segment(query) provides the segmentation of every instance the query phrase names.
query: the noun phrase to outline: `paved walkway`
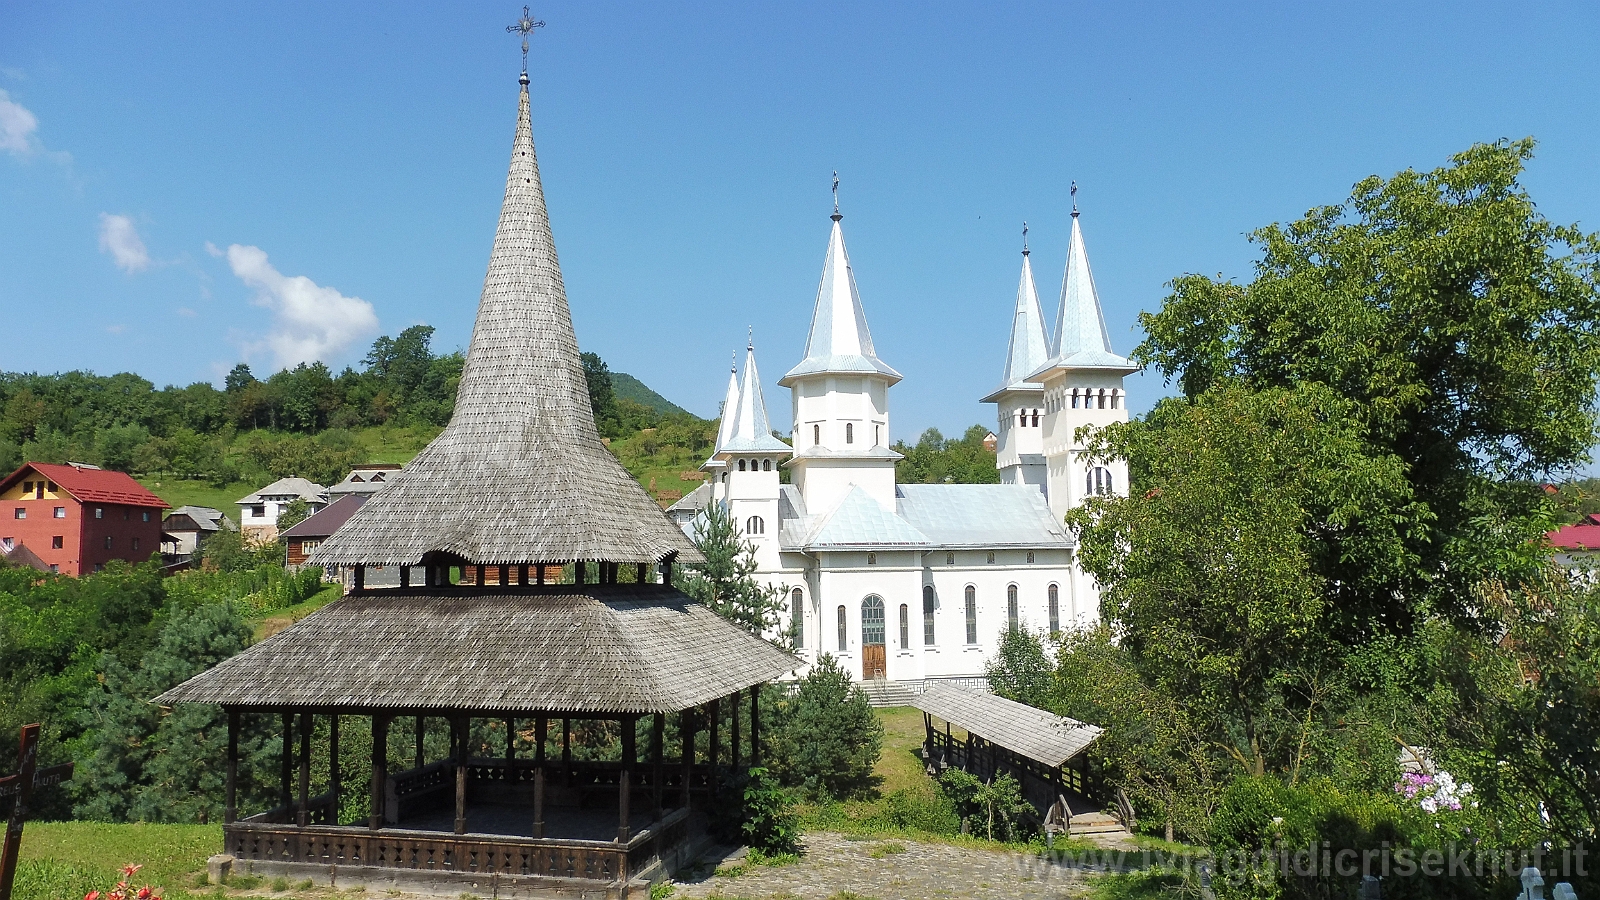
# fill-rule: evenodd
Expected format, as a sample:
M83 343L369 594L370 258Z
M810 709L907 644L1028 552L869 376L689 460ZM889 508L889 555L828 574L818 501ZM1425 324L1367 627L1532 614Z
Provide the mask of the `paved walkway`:
M823 900L848 891L854 900L921 900L925 898L981 898L985 900L1010 900L1014 898L1084 898L1086 873L1051 867L1025 855L910 841L850 839L838 834L813 832L805 835L802 861L782 867L753 866L737 877L714 876L678 884L673 898L748 898L752 900Z

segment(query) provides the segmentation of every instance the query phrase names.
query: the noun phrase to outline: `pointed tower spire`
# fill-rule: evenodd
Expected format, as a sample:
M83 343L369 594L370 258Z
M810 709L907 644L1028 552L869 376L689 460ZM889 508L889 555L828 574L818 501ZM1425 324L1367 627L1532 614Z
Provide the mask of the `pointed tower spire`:
M724 452L737 453L757 452L770 453L788 453L792 449L772 435L756 361L752 338L747 347L747 354L732 432L727 443L720 449Z
M411 565L447 560L490 565L566 561L653 562L676 553L685 560L699 556L683 534L599 440L544 199L532 133L527 75L522 76L515 136L500 217L452 418L445 430L317 550L317 564Z
M1075 368L1104 368L1137 371L1138 367L1113 352L1086 251L1076 200L1076 183L1072 185L1073 202L1072 221L1067 258L1048 366Z
M1024 381L1050 358L1049 343L1026 244L1026 225L1024 225L1024 244L1021 276L1015 302L1013 322L1001 388Z
M803 360L781 378L779 384L787 387L799 376L827 373L853 374L874 373L887 376L892 384L900 381L901 375L879 359L876 355L845 246L841 225L842 215L836 211L832 216L833 223Z
M730 364L730 376L723 404L721 408L718 434L712 456L722 451L732 433L733 425L739 403L739 394L740 388L737 367L737 355L735 351Z

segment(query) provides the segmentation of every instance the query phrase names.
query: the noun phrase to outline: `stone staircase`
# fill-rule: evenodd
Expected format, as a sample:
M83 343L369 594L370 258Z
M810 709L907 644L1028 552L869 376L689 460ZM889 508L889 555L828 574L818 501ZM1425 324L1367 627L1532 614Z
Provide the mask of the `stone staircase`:
M1119 819L1109 814L1102 812L1090 812L1073 815L1070 819L1068 833L1073 836L1082 835L1118 833L1128 833L1126 829Z
M875 708L903 707L911 704L913 697L911 689L903 682L880 679L868 679L858 683L866 694L870 705Z

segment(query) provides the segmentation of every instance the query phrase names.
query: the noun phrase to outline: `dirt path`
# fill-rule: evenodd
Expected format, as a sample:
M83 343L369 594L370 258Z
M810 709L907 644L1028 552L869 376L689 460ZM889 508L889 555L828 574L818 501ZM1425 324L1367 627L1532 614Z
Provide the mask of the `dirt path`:
M1081 898L1087 895L1085 884L1088 874L1050 866L1025 855L911 841L850 839L835 833L808 833L804 840L805 852L799 862L784 866L752 866L736 877L716 876L677 885L673 898L748 898L752 900L824 900L841 894L854 900L918 900L922 898L1005 898Z

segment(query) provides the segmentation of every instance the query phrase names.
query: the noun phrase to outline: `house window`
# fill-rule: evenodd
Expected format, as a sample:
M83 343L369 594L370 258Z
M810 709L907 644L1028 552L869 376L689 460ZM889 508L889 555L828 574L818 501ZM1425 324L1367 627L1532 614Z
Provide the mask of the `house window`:
M131 538L131 549L134 551L138 551L140 548L140 538Z
M820 445L820 425L814 424L813 427L813 445Z
M47 490L52 493L59 491L57 485L53 482L47 482Z
M861 614L862 642L864 646L881 646L886 643L885 612L883 599L875 595L869 595L862 601Z
M905 650L909 650L909 608L907 604L901 604L899 608L899 633L900 649Z
M15 508L14 513L14 518L19 520L26 519L26 515L27 511L26 508Z
M52 536L52 540L51 549L64 549L64 536L58 536Z
M265 517L265 505L253 505L250 509L250 514L252 517L259 518Z
M24 481L23 485L22 492L25 495L33 492L33 487L34 483L31 481Z
M36 483L35 488L35 499L43 499L45 492L45 483L41 481Z
M1026 559L1027 564L1033 564L1035 561L1035 552L1031 550L1027 552Z
M55 574L59 574L60 570L59 564L49 564L49 571Z
M881 426L877 425L874 425L874 446L881 444Z
M743 458L738 461L738 467L739 471L746 471L746 462Z
M94 513L94 517L97 519L104 519L104 511L103 507L96 507Z
M103 571L105 567L103 563L95 563L93 567L93 571L97 573Z
M113 537L109 535L105 537L105 549L109 550L113 548Z
M846 443L849 444L853 443L853 423L846 423L845 435Z
M1086 474L1086 494L1095 495L1107 495L1113 492L1112 474L1109 469L1102 467L1095 467Z
M965 609L966 643L973 646L978 643L976 599L974 586L968 585L965 589Z
M128 521L131 520L131 510L124 509L123 514L124 521Z
M762 461L762 471L772 471L772 460L767 459Z
M1018 600L1018 589L1016 584L1008 585L1007 592L1007 618L1008 628L1012 630L1017 629L1019 621Z
M747 519L746 526L746 534L759 535L764 534L764 520L759 516L752 516Z
M1039 427L1040 410L1034 408L1031 418L1031 425L1036 428Z
M946 564L951 566L955 565L955 556L953 552L947 552Z
M15 539L11 537L6 537L4 538L0 538L0 550L7 552L13 551L15 544Z
M302 540L300 543L302 553L308 555L318 547L321 541L312 539L314 540Z
M870 551L867 555L867 565L871 566L877 564L877 558L875 553L870 553Z
M846 608L843 604L837 607L837 637L838 651L842 653L847 651L847 617Z
M1079 408L1079 393L1077 389L1074 389L1071 394L1071 400L1070 402L1071 408Z
M142 513L142 521L146 522L150 522L150 512L146 511Z
M987 552L986 561L987 564L994 564L996 560L995 552L991 550Z
M1060 629L1059 594L1057 584L1050 584L1048 588L1048 608L1049 628L1052 635L1059 633Z
M803 595L801 589L794 588L791 595L791 629L794 641L794 646L798 649L803 648L804 644L803 615Z
M1120 392L1113 390L1110 396L1111 409L1115 409L1119 408Z
M62 519L66 518L66 507L54 507L53 512L53 518Z
M935 634L934 613L936 601L935 591L932 585L925 585L923 591L923 630L924 644L929 647L935 644Z

